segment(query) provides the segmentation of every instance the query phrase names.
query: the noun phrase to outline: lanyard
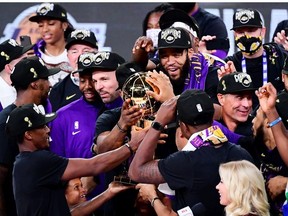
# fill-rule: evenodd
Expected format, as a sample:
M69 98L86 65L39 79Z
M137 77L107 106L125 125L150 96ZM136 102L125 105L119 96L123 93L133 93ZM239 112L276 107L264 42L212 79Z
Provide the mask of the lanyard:
M267 83L268 79L268 75L267 70L268 67L267 63L266 52L264 49L262 57L263 69L263 85ZM246 64L246 62L244 57L243 55L241 64L242 66L242 72L247 73Z

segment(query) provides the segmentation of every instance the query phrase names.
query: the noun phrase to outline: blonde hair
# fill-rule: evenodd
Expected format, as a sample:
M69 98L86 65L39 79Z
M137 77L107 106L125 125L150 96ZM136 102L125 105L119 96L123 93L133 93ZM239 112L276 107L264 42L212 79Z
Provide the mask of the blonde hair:
M260 216L269 216L269 206L266 192L264 179L261 172L255 165L250 162L245 160L239 161L234 161L226 163L220 165L219 170L220 177L227 189L227 195L230 202L225 208L226 216L239 216L249 214L254 214Z

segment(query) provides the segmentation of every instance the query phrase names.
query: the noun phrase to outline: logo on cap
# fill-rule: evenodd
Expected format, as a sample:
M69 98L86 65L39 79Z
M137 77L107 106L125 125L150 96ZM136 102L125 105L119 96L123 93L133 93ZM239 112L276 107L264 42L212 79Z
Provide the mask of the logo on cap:
M240 21L240 23L244 24L248 23L250 19L254 19L255 18L254 13L254 11L247 10L243 10L243 11L236 12L235 17L235 19Z
M53 11L54 9L54 4L48 3L43 3L37 10L36 12L39 14L43 15L43 16L47 14L49 11Z
M86 38L86 37L90 37L90 31L86 30L76 30L71 33L71 38L74 38L80 40L78 39L82 39L82 40Z
M249 75L245 73L238 73L240 74L235 74L234 77L236 84L237 82L242 84L245 87L250 87L250 86L252 82L250 75Z
M96 65L100 65L104 60L108 60L110 56L110 53L108 52L100 52L102 53L97 53L95 56L95 63Z
M79 61L80 62L81 62L83 66L87 67L93 63L91 62L95 62L96 56L95 54L91 53L85 53L81 55L80 54Z
M166 43L172 44L170 43L172 43L176 40L181 38L181 31L179 30L168 28L170 29L167 29L162 32L161 33L161 39L164 39Z
M19 44L13 39L9 39L8 42L11 46L15 47L19 47ZM10 58L10 56L6 53L3 51L1 51L0 55L4 57L5 57L5 58L7 62Z

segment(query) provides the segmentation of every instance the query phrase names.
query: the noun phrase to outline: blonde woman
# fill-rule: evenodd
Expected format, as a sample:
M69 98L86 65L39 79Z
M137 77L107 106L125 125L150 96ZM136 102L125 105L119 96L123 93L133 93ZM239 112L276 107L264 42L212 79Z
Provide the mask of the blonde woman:
M226 163L220 165L219 169L220 179L221 177L220 183L215 187L219 191L220 197L220 204L226 206L225 208L226 216L269 216L269 206L265 189L265 185L263 177L260 171L255 165L250 162L245 160L239 161L234 161Z

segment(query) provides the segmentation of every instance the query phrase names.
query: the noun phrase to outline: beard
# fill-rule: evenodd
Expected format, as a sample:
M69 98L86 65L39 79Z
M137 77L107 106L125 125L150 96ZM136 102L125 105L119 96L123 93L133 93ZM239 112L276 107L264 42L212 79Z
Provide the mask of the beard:
M180 70L180 78L176 79L178 80L172 80L169 76L170 80L170 81L173 87L174 93L176 95L181 94L184 88L185 83L185 79L186 79L189 73L190 63L188 56L187 54L187 58L183 66ZM164 72L167 74L169 74L166 71Z

